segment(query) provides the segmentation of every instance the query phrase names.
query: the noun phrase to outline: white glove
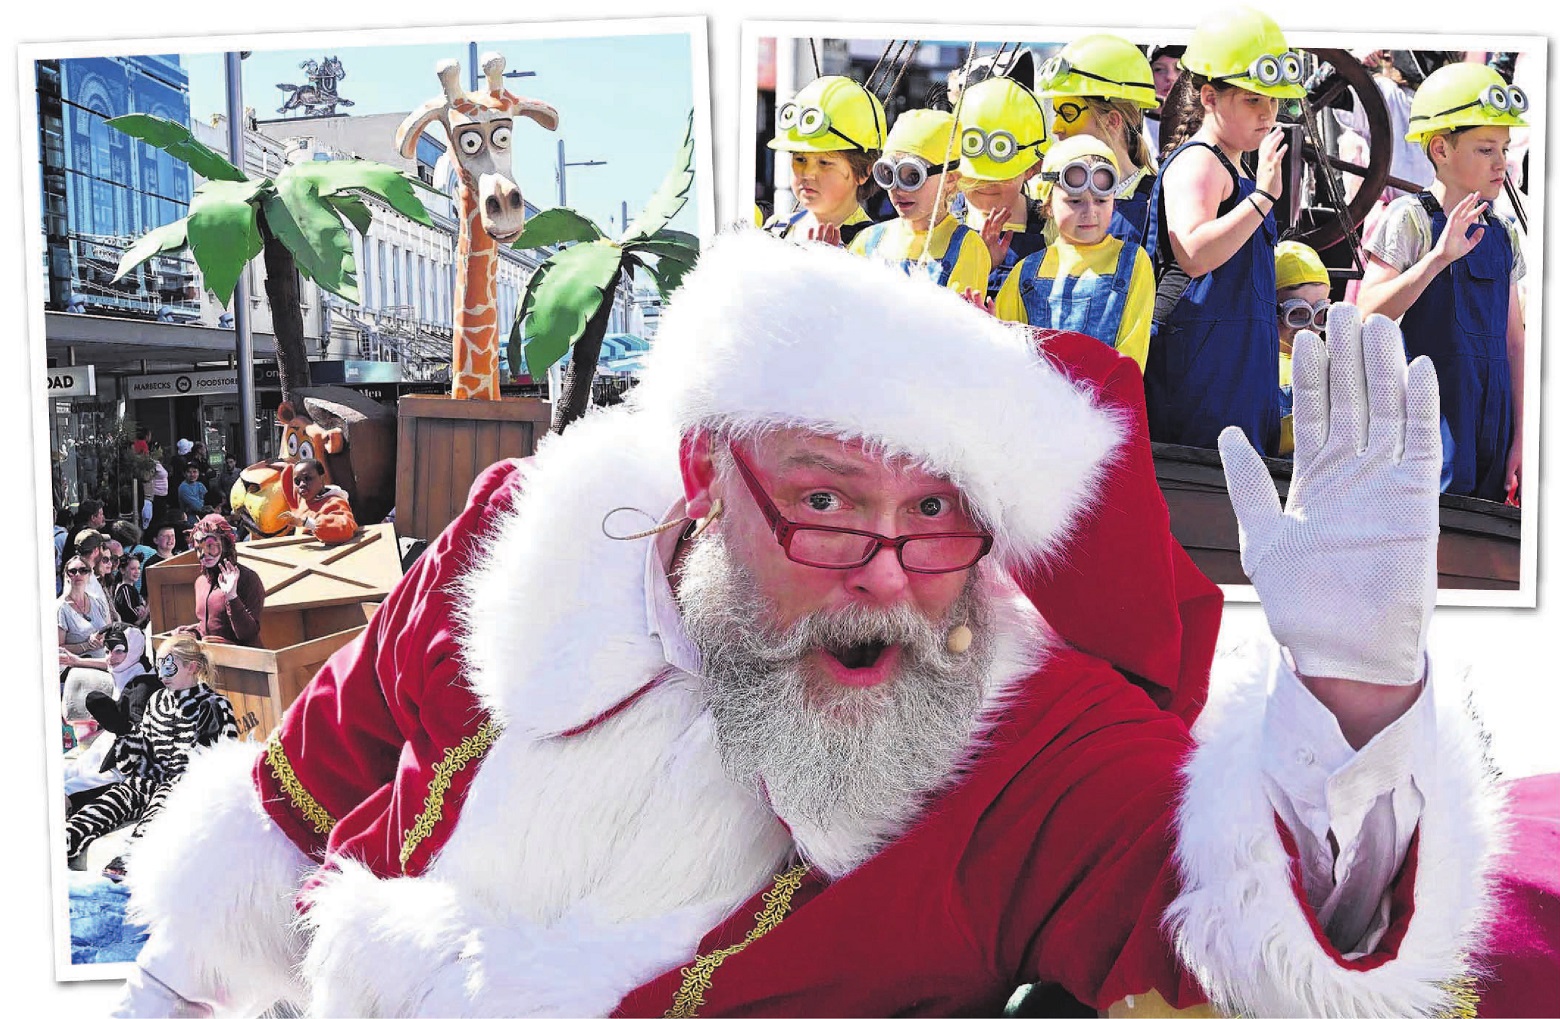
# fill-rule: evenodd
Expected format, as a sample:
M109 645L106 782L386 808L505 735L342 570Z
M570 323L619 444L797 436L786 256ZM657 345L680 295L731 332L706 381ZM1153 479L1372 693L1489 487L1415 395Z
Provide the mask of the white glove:
M1329 309L1327 343L1308 330L1295 338L1293 369L1295 456L1288 502L1282 511L1268 470L1238 427L1225 428L1219 440L1229 493L1239 523L1242 566L1260 596L1274 638L1288 649L1300 674L1390 685L1410 685L1423 677L1427 625L1435 598L1441 452L1438 384L1432 363L1423 356L1407 367L1398 324L1375 314L1362 327L1355 307L1339 304Z
M209 1017L214 1015L213 1009L208 1005L186 999L154 977L139 965L135 965L126 981L124 991L111 1016L118 1017Z

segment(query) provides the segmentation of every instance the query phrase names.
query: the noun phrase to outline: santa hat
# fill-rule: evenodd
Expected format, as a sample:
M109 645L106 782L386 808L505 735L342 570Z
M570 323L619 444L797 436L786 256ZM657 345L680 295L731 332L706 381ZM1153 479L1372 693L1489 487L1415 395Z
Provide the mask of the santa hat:
M1168 514L1155 479L1136 364L1093 338L1002 323L949 292L891 266L818 244L796 245L752 230L725 235L702 257L666 310L634 398L646 410L670 415L680 432L710 427L738 435L790 425L866 443L954 481L995 539L993 553L1064 639L1130 673L1164 705L1190 719L1203 701L1221 604L1220 591L1196 570L1169 532Z

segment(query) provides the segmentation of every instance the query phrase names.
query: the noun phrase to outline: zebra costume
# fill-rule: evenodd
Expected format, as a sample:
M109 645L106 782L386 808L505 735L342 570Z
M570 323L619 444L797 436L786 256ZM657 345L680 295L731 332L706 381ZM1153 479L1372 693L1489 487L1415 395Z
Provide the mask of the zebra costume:
M201 682L186 690L161 689L152 695L135 730L119 738L104 764L108 768L116 767L126 778L72 815L66 823L67 858L77 856L92 840L129 822L136 821L132 841L140 835L146 823L158 813L175 781L184 773L192 747L213 745L220 739L237 739L236 720L229 700Z

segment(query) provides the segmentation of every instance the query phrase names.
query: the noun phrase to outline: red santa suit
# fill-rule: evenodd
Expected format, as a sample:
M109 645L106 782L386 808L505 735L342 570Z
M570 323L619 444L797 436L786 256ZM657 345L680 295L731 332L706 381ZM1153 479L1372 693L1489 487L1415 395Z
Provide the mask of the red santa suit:
M1293 876L1309 869L1281 816L1309 817L1290 790L1271 791L1260 753L1267 699L1287 675L1277 656L1247 658L1207 686L1221 597L1172 541L1153 479L1136 368L1104 347L1066 334L1034 339L980 315L946 294L845 255L738 236L714 251L674 303L634 406L590 415L524 465L500 464L479 478L466 509L387 598L363 636L330 660L262 750L231 746L201 756L130 863L133 916L152 928L142 966L182 996L251 1009L290 996L325 1014L990 1014L1020 982L1054 981L1095 1008L1153 990L1179 1008L1205 999L1286 1012L1427 1013L1456 1005L1488 915L1496 804L1470 722L1456 709L1434 715L1436 753L1414 759L1423 823L1383 835L1394 864L1372 890L1385 903L1351 959L1333 947ZM605 538L602 519L619 506L659 511L679 500L678 440L692 428L797 423L906 454L957 483L995 536L993 667L969 756L905 826L826 829L788 818L724 773L698 677L654 615L657 549ZM229 878L216 888L184 879L206 860ZM933 414L922 375L939 364Z

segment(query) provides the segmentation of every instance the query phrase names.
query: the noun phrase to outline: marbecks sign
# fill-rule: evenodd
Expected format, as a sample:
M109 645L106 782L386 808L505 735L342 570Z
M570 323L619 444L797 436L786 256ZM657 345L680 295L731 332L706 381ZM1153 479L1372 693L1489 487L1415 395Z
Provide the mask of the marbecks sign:
M219 369L204 371L127 377L123 380L127 400L151 398L232 394L237 392L238 375L235 369ZM262 365L255 373L256 388L275 387L276 368Z

